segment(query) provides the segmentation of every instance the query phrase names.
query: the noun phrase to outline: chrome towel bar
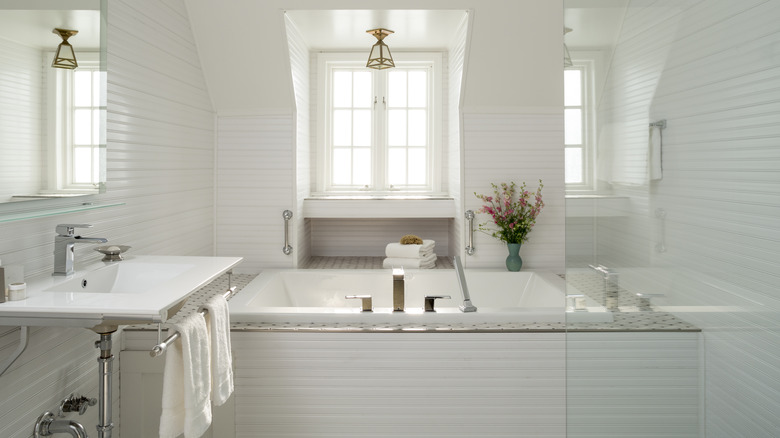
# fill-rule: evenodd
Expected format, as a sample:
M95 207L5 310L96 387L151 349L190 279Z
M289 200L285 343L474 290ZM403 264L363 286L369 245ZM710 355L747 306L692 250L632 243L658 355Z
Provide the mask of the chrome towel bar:
M166 350L169 345L170 345L180 337L180 332L174 332L163 341L154 346L150 352L150 357L156 357L162 355ZM235 294L236 290L236 286L230 286L227 291L223 292L223 297L227 300L231 298ZM209 312L205 309L198 310L198 314L204 316ZM158 323L158 342L159 340L161 331L161 327Z

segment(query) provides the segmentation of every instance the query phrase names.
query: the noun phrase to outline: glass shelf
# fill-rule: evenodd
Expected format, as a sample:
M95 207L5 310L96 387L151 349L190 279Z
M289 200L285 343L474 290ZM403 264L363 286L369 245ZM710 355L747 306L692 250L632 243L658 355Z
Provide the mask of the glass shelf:
M115 203L90 203L88 202L77 205L65 206L59 206L51 208L10 212L0 212L0 223L10 222L29 219L39 218L58 215L77 212L92 210L123 205L125 204L121 202Z

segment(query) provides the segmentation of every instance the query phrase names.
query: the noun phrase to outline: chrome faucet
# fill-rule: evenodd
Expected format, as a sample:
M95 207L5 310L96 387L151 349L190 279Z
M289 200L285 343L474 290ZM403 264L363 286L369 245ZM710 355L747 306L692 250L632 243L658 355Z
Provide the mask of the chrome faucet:
M403 266L399 268L393 268L392 272L393 278L393 311L399 311L403 313L405 305L405 294L404 273Z
M106 243L108 239L102 238L94 238L78 236L75 235L75 228L92 228L91 224L58 224L55 229L57 236L55 236L54 259L54 270L53 275L58 276L64 276L74 274L74 247L76 243Z
M477 311L477 307L472 304L461 261L459 256L453 256L453 264L457 277L462 298L463 298L463 304L458 308L464 313Z

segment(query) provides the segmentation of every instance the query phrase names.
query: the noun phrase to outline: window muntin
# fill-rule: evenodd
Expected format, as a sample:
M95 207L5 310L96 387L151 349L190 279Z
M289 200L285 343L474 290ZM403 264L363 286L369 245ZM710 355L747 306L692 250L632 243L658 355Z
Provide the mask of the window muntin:
M325 109L318 136L322 152L318 167L318 192L401 193L405 192L432 193L440 189L437 158L440 123L440 98L435 91L441 88L440 79L440 54L415 54L412 60L396 62L396 68L385 70L372 70L365 68L365 58L341 54L320 54L320 103Z

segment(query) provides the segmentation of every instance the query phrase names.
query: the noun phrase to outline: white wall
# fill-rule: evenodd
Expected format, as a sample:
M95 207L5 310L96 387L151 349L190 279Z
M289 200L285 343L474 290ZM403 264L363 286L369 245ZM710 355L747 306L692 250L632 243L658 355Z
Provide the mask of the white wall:
M776 121L780 110L777 87L780 82L780 59L776 55L780 41L780 32L775 24L780 17L780 3L769 1L722 2L690 1L633 1L628 8L599 113L604 124L616 127L610 165L616 194L630 196L630 208L624 218L597 218L597 261L621 272L620 284L632 290L666 294L667 298L656 300L703 329L705 373L705 425L707 438L774 437L780 427L776 412L780 411L780 377L777 322L780 310L780 245L780 181L777 164L780 153L780 130ZM664 131L663 180L651 183L646 180L647 124L657 119L668 119L668 128ZM666 212L665 224L655 215L658 208ZM658 253L655 245L663 241L667 251ZM678 306L694 306L691 313Z
M54 226L59 223L92 223L94 228L82 234L108 238L111 243L132 245L131 253L143 254L211 255L213 251L213 219L214 215L213 160L214 140L213 115L183 2L176 0L111 0L109 4L108 59L108 193L91 199L101 202L125 202L125 206L0 224L0 257L4 263L24 264L27 275L46 275L52 271ZM12 438L29 437L36 417L45 410L56 410L61 399L74 391L97 397L97 350L92 346L98 335L86 330L33 328L30 346L8 372L0 378L0 436ZM18 329L0 326L0 358L7 358L17 346ZM88 244L76 248L77 267L83 263L97 260L99 256ZM87 416L73 418L83 422L90 434L95 434L96 410L93 406ZM32 201L29 205L42 206L61 203ZM115 385L119 384L119 363L115 361ZM116 405L114 423L120 423Z

